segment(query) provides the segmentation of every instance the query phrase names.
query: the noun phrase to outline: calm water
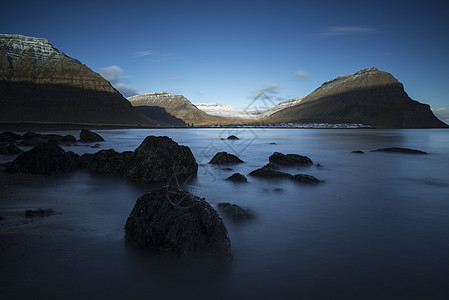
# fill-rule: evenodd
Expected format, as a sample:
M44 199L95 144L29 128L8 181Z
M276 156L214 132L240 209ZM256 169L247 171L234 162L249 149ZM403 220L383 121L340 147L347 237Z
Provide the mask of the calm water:
M20 187L17 199L1 201L2 215L35 207L52 208L60 214L32 221L32 225L40 228L40 233L5 232L7 218L3 222L3 239L19 236L26 240L10 247L18 253L15 261L2 261L0 296L19 298L27 296L77 298L179 298L196 299L205 297L224 298L272 298L276 297L326 299L449 299L449 130L344 130L278 129L161 129L157 130L97 130L107 140L101 144L101 149L134 150L147 135L167 135L180 144L189 146L200 165L197 177L186 183L185 188L204 198L215 207L217 203L226 201L252 209L258 218L248 222L236 223L224 218L231 240L234 260L226 264L196 259L179 258L133 248L125 243L123 227L137 197L156 186L131 182L118 176L100 175L82 171L51 177ZM268 162L268 158L274 151L306 155L322 167L286 168L291 174L306 173L327 181L319 186L302 185L283 179L268 180L248 177L249 184L237 184L224 180L233 173L239 172L245 175ZM245 163L225 170L206 164L217 151L227 151L238 155ZM394 146L424 150L430 155L388 154L368 151L374 149ZM99 151L83 144L64 148L80 154ZM237 141L219 140L231 134L239 136ZM366 150L364 155L352 154L352 150ZM19 223L22 217L17 214L10 217ZM75 134L79 132L55 132Z

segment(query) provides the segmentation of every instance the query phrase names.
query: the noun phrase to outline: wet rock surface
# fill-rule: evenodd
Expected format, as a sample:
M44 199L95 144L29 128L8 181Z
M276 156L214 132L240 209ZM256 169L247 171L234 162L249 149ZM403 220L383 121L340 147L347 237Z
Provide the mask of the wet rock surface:
M110 173L123 174L125 171L132 153L131 151L120 153L112 149L107 150L102 150L96 153L92 154L85 154L81 156L81 166L87 168L91 171L97 172Z
M243 175L239 173L234 173L234 174L227 178L226 180L236 182L244 182L244 183L248 182L246 177Z
M47 174L72 171L78 168L80 163L76 160L77 154L66 152L55 143L51 142L44 143L46 144L39 145L28 151L21 154L7 167L6 171L12 173L16 172L40 174Z
M298 182L308 184L315 184L322 183L323 181L318 179L315 177L310 175L304 174L296 174L294 175L293 175L289 178L291 179Z
M390 147L388 148L384 148L373 150L371 151L374 152L380 152L397 153L416 154L429 154L426 152L422 151L413 149L397 147Z
M264 167L257 169L249 173L249 175L254 176L260 177L277 178L275 177L287 178L291 177L291 175L285 172L280 171L272 168L270 167L264 166Z
M232 164L243 163L243 161L239 158L236 155L225 152L218 152L211 160L209 163L211 164L222 165L227 165Z
M245 209L235 204L227 203L218 203L217 206L225 215L233 219L238 221L251 219L254 218L253 214L249 209Z
M97 142L104 141L104 139L98 134L86 129L82 129L80 133L80 141L83 142Z
M269 157L269 161L272 163L279 164L277 165L291 166L312 165L313 163L311 159L306 156L302 156L297 154L284 154L279 152L275 152Z
M138 246L173 251L181 254L208 255L223 257L231 257L231 248L228 233L219 215L204 198L200 198L176 187L166 186L159 189L143 195L137 201L126 222L125 228L126 240Z
M23 152L18 146L13 143L0 143L0 154L19 154Z

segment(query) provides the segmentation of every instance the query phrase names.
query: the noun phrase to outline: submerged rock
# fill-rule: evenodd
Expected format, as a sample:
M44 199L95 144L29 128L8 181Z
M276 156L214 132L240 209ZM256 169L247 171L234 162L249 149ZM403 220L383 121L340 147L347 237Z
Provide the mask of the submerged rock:
M39 145L28 151L21 154L7 167L6 172L18 172L40 174L47 174L59 172L66 172L74 170L78 168L79 164L75 158L77 155L73 153L67 153L60 147L56 143L48 142L42 145Z
M269 158L269 162L274 163L280 165L290 166L307 165L312 165L313 163L311 159L306 156L302 156L297 154L285 154L278 152L274 152Z
M53 215L55 212L51 209L38 209L36 210L26 210L25 212L25 216L28 217L40 217Z
M355 150L353 151L352 152L352 153L359 154L364 154L364 151L359 150Z
M0 154L19 154L23 152L18 146L13 143L5 143L7 144L0 143Z
M254 218L254 216L250 210L241 208L241 207L235 204L227 203L218 203L217 207L227 216L235 220L244 220Z
M226 180L237 182L245 182L245 183L247 182L247 178L243 175L239 173L234 173L234 174L227 178Z
M90 131L86 129L82 129L80 133L80 141L83 142L95 142L104 141L104 139L98 134Z
M383 148L375 150L372 150L372 152L383 152L398 153L417 154L429 154L426 152L422 151L413 149L396 147L391 147L389 148Z
M219 152L211 159L210 164L225 165L240 163L243 163L243 161L235 155L225 152Z
M167 186L143 195L138 199L126 222L125 229L127 240L139 246L174 251L183 254L201 254L217 256L230 257L231 253L230 241L227 230L218 214L204 198L200 198L185 191L172 186Z
M226 138L229 140L239 140L239 138L238 137L234 135L231 135Z
M313 176L305 174L297 174L293 175L289 178L291 179L298 182L308 184L315 184L322 183L323 181L318 179Z

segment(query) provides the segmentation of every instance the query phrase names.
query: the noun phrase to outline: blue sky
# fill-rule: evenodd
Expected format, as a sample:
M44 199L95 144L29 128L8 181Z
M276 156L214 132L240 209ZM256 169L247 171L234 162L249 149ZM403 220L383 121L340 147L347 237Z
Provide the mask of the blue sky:
M0 32L47 38L60 50L81 61L95 71L103 74L126 96L136 93L167 91L184 95L194 103L209 102L220 102L244 108L249 104L251 95L265 86L272 87L277 93L272 96L275 102L306 95L329 79L373 66L391 73L402 83L411 98L431 105L434 110L439 109L439 115L449 120L449 17L449 8L445 1L431 1L412 3L408 1L278 1L78 1L74 2L50 1L12 1L3 4L0 14Z

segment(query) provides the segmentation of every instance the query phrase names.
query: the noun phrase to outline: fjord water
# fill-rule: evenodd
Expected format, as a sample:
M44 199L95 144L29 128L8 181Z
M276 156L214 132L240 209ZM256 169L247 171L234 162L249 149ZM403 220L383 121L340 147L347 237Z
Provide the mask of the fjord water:
M257 129L235 129L175 129L95 130L106 139L99 149L133 150L149 135L166 135L182 145L189 146L199 164L198 175L183 184L187 190L206 199L215 209L218 202L230 202L251 209L257 217L253 220L236 223L224 217L231 241L233 261L224 263L195 258L185 258L138 249L125 243L123 227L136 199L158 185L133 183L119 176L90 173L84 170L46 178L36 183L24 185L15 199L3 201L2 210L33 207L33 201L40 207L53 209L61 214L31 221L42 228L38 241L30 239L15 248L26 254L14 263L5 263L2 272L3 296L35 296L73 298L184 298L275 298L282 297L310 299L390 299L405 298L448 299L449 290L449 130L443 130ZM270 155L274 152L304 154L313 160L314 166L283 169L291 174L306 173L326 181L322 184L310 186L283 179L264 179L247 176L249 172L266 164ZM206 164L219 150L237 154L245 163L231 166L232 170ZM427 151L429 155L369 152L382 147L405 147ZM99 151L85 144L64 147L79 154ZM236 171L248 177L248 184L225 181ZM238 135L239 140L225 140L231 134ZM353 154L351 150L363 150L366 154Z

